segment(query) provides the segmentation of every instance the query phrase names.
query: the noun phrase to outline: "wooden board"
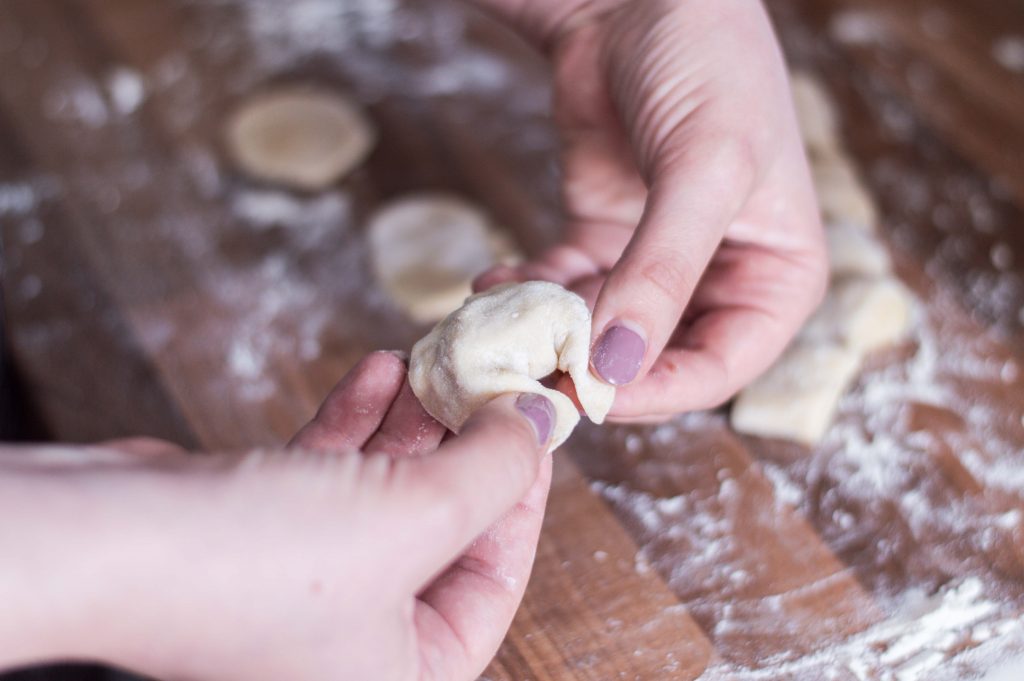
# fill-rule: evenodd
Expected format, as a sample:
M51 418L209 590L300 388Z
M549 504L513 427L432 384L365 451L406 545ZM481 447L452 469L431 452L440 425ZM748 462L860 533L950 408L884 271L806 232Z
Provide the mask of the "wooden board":
M75 442L146 433L202 450L280 444L307 418L336 379L366 351L382 347L407 348L425 331L393 310L368 273L362 230L367 214L384 199L418 189L442 189L479 201L531 253L558 238L557 140L549 119L545 65L508 31L460 4L354 0L225 0L7 0L0 5L0 225L6 270L4 293L12 347L35 404L54 437ZM664 426L583 428L561 454L537 563L523 607L486 679L891 678L955 678L1024 643L1023 475L1024 463L1024 315L1024 73L1014 70L1013 45L1024 33L1024 6L998 1L777 0L768 3L792 62L821 76L841 108L844 136L883 208L887 238L902 276L923 300L913 336L904 346L873 358L826 441L814 450L733 435L721 413L689 415ZM381 143L365 167L323 196L297 196L247 181L222 160L219 131L225 115L247 94L276 82L312 81L345 91L363 101L381 131Z

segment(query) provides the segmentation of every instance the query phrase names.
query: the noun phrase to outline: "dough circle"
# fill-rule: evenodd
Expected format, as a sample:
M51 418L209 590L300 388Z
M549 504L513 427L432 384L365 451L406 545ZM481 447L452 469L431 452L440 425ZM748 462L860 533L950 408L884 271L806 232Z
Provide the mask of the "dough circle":
M442 194L425 193L402 197L382 207L369 219L368 236L372 265L378 281L392 299L412 319L421 323L434 323L460 307L471 294L471 283L474 278L498 262L510 263L517 259L516 250L506 236L495 228L483 212L458 197Z
M364 160L374 145L376 138L375 129L357 106L349 99L331 92L304 87L290 87L270 91L251 97L232 114L227 123L225 133L228 152L240 169L258 179L306 191L323 190L347 174Z
M563 393L545 387L538 381L559 369L572 377L579 401L592 421L602 423L614 400L615 388L595 378L589 371L589 354L591 323L590 312L582 298L554 283L534 281L520 284L506 284L471 297L464 306L446 318L413 348L409 373L411 387L428 412L450 430L457 432L474 411L499 395L507 393L536 393L551 399L556 413L550 448L554 449L568 438L580 418L574 402Z

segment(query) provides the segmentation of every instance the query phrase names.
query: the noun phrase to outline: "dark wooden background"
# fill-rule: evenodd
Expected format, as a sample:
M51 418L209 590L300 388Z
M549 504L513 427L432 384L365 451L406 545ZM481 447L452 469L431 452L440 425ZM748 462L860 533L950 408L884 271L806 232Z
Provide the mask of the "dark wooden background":
M81 442L138 434L164 437L199 451L280 445L311 415L328 389L362 353L382 347L408 348L424 331L393 310L368 273L361 230L366 214L383 199L416 189L448 189L480 202L532 252L558 237L556 140L548 118L545 65L509 32L466 8L447 3L300 0L4 0L0 5L0 208L7 335L25 389L21 425L35 413L49 438ZM525 602L487 680L750 678L961 678L1020 648L1024 589L1023 529L1024 395L1020 370L1024 297L1024 4L1007 0L773 0L768 3L792 63L819 74L840 106L845 136L883 210L884 232L902 276L923 301L912 341L872 359L830 437L815 450L735 436L720 413L690 415L665 426L583 428L560 454L547 522ZM296 79L338 87L363 101L381 130L381 143L365 167L323 197L292 196L248 182L223 161L218 134L226 112L247 92Z

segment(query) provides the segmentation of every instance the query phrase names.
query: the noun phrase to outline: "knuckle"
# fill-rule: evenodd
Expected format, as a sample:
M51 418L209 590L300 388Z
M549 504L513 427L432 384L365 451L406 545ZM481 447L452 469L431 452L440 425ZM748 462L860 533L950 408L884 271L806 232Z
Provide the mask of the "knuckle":
M699 175L708 187L719 187L731 193L747 191L753 186L760 165L754 142L746 132L730 129L711 129L702 132L699 141L692 139L673 138L661 146L655 167L656 175L674 181L680 173L689 178L695 169L699 169Z
M744 133L724 133L714 137L713 141L705 149L705 157L701 165L701 171L714 186L729 187L734 191L740 189L745 191L750 189L754 183L758 165L752 142Z
M463 493L453 484L438 481L432 488L434 493L434 499L430 507L430 513L439 527L456 535L461 535L465 534L472 515L476 510Z
M685 297L696 281L696 276L693 267L680 256L676 255L672 256L659 255L646 260L639 265L637 272L640 282L657 291L660 295L670 299L679 299Z
M405 497L416 508L419 519L427 525L447 532L451 531L460 532L469 522L473 511L472 504L457 480L434 468L420 459L403 459L395 460L386 455L374 455L390 463L391 486L397 496Z

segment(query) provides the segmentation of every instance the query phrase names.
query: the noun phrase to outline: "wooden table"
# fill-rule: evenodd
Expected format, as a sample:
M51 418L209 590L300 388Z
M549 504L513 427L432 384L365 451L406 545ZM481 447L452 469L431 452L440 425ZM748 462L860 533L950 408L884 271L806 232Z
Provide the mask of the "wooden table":
M532 252L551 242L558 233L556 140L549 122L545 65L507 31L459 5L393 0L6 0L0 4L0 213L6 269L6 305L15 357L53 438L79 442L143 433L207 451L279 444L310 416L329 388L361 354L380 347L408 348L424 332L391 308L368 273L362 232L366 214L382 200L415 189L448 189L480 202ZM662 427L583 427L561 454L534 577L510 636L484 678L497 680L734 678L739 679L958 678L1021 646L1024 603L1024 378L1024 277L1024 6L1002 0L776 0L769 3L792 61L821 75L842 109L844 135L884 209L886 233L901 275L923 299L912 341L873 359L827 440L814 450L735 436L720 413L688 415ZM345 90L364 101L383 134L368 164L331 193L305 198L248 182L222 160L219 131L226 112L243 96L272 82L315 81Z

